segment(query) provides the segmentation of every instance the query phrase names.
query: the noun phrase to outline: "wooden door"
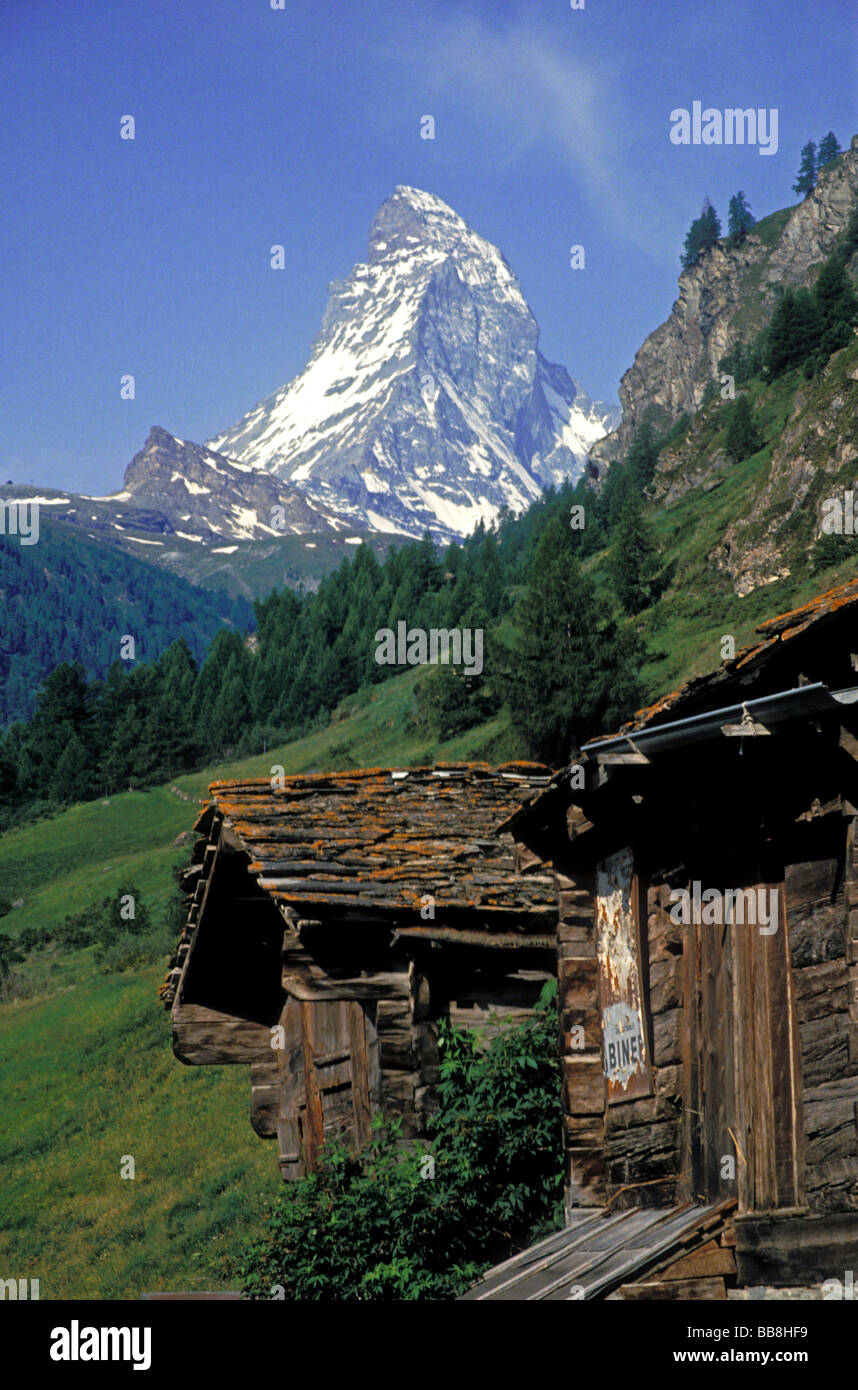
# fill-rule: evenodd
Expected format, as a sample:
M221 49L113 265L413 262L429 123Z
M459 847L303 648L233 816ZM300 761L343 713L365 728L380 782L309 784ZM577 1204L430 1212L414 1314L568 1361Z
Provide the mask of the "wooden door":
M289 996L281 1016L281 1045L278 1055L281 1082L278 1127L281 1173L288 1180L314 1170L322 1146L337 1135L356 1152L370 1139L372 1114L378 1099L378 1044L372 1007L351 999L297 999Z
M741 909L737 898L724 894L723 923L693 923L685 929L684 950L685 1027L684 1032L683 1195L706 1202L730 1195L737 1196L740 1211L764 1211L803 1204L802 1129L796 1023L782 883L775 879L744 883ZM750 901L770 903L775 892L777 930L760 932L760 922L751 919Z
M758 926L734 926L734 1011L736 1131L741 1153L738 1169L739 1212L756 1212L801 1206L804 1201L803 1178L803 1133L797 1024L782 881L756 883L751 891L775 902L777 930L761 932Z
M711 1201L736 1193L735 1179L724 1176L724 1157L736 1156L731 1130L735 1131L733 1026L733 967L731 930L724 925L707 925L692 922L684 930L684 997L686 1001L683 1055L685 1077L683 1113L684 1156L683 1169L684 1195L692 1200Z

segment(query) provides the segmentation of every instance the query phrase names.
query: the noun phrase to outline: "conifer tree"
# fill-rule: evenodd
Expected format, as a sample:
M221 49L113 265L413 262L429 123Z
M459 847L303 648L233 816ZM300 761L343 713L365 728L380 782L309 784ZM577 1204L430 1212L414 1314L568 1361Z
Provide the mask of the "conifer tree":
M842 255L835 253L827 259L820 270L814 289L814 293L821 317L823 338L834 330L840 330L841 325L847 330L846 341L852 336L849 332L858 319L858 299L852 282L846 272Z
M716 244L721 235L721 225L717 214L708 196L704 201L700 216L693 222L685 240L683 253L681 259L683 268L689 268L695 264L706 251Z
M141 775L140 753L143 733L143 722L137 712L132 699L129 694L125 707L115 720L107 745L100 753L98 768L98 790L122 791L137 784Z
M737 463L755 453L761 446L761 440L753 416L749 397L742 393L734 402L730 413L725 442L726 453L731 462Z
M820 169L834 162L842 151L836 136L833 132L829 132L819 143L817 155L817 167Z
M502 610L504 595L503 571L498 550L497 539L494 532L488 531L477 555L477 566L479 602L484 621L496 619Z
M638 489L641 493L649 484L655 475L659 452L654 430L650 422L645 422L636 431L626 457L626 470Z
M639 697L637 666L644 654L636 639L619 635L597 598L594 587L577 562L569 528L557 514L545 525L536 550L528 589L520 610L520 636L510 660L506 694L514 729L521 733L535 756L557 767L569 759L577 745L629 715Z
M795 366L799 365L818 349L823 330L822 320L816 298L809 290L788 288L779 299L772 316L766 338L766 368L769 378L773 379Z
M56 768L50 783L51 796L64 803L87 800L91 792L91 769L84 744L75 732L71 731L57 762Z
M648 521L644 517L640 498L631 493L626 499L617 525L612 536L613 547L611 569L617 597L624 611L633 615L640 613L652 600L657 568L657 550Z
M744 193L740 190L730 198L728 213L728 233L730 245L734 247L740 246L746 239L749 232L756 222Z
M807 198L814 189L816 184L817 166L817 150L814 142L810 141L802 148L800 166L796 180L793 186L794 191Z

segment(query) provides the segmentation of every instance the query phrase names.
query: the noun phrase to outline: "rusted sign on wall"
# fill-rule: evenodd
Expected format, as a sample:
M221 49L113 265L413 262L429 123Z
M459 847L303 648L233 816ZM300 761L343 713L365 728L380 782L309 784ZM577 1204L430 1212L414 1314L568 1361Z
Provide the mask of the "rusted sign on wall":
M641 955L637 888L632 851L625 848L596 866L597 953L599 968L604 1070L608 1085L608 1104L652 1094L651 1064L644 1011L640 967Z

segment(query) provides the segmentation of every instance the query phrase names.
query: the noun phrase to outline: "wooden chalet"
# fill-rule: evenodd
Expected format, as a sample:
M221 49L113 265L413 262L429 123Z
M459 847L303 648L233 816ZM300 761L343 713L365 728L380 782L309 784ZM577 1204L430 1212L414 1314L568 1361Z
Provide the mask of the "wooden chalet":
M573 763L503 824L520 842L520 863L553 869L559 893L558 947L569 1229L491 1275L470 1297L564 1297L577 1281L590 1296L725 1297L725 1288L758 1286L814 1288L854 1267L858 1252L858 585L857 580L761 625L757 642L708 676L697 678L648 709L617 735L590 741ZM697 1210L697 1240L681 1252L668 1240Z
M289 1180L312 1169L321 1144L339 1133L357 1148L368 1139L374 1113L400 1117L405 1140L422 1134L433 1105L438 1073L437 1022L445 1017L462 1026L486 1025L494 1017L526 1017L556 969L557 900L553 874L540 868L521 875L513 836L497 829L524 800L551 780L548 768L516 762L496 769L480 764L290 776L258 781L216 783L195 828L200 832L183 885L191 898L188 921L161 994L172 1015L174 1052L186 1064L249 1064L251 1077L251 1122L258 1135L278 1138L280 1172Z
M754 645L645 710L618 734L589 742L572 766L554 774L530 764L338 773L212 786L185 886L192 896L187 926L162 993L172 1009L175 1054L188 1063L250 1064L252 1124L259 1135L277 1137L284 1178L310 1170L323 1140L336 1131L361 1144L375 1112L401 1116L406 1139L424 1133L438 1075L437 1024L444 1016L470 1027L495 1015L527 1016L547 978L557 971L567 1177L567 1228L490 1272L468 1299L721 1298L757 1287L814 1289L854 1268L858 1253L858 584L857 580L761 625Z

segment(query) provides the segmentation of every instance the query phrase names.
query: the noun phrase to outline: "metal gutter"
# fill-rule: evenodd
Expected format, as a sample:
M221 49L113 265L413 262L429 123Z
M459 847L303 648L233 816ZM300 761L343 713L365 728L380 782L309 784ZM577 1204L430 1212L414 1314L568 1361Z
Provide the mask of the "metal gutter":
M840 706L858 703L858 686L833 692L821 681L687 717L657 726L592 741L582 747L582 753L595 760L602 754L641 753L647 756L668 751L677 747L721 736L724 725L736 725L748 720L769 726L805 716L835 711Z

